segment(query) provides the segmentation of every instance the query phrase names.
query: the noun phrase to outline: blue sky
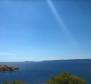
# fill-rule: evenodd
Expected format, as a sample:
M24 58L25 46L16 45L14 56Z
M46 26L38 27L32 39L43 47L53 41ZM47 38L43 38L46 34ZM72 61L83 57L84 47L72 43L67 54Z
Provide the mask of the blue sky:
M65 1L61 0L59 1L57 0L53 1L49 0L41 1L42 0L36 1L15 1L3 0L5 1L0 1L0 61L34 61L49 60L75 59L80 59L91 58L91 1L87 0L88 1L83 0L77 1L73 0Z

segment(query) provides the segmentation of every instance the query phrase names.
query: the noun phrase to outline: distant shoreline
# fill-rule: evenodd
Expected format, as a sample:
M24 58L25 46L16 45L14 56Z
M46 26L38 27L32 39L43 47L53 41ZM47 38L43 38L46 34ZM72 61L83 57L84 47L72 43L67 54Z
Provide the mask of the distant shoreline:
M30 63L35 62L44 62L51 61L49 62L54 61L91 61L91 59L60 59L58 60L48 60L36 61L10 61L0 62L1 63L17 63L15 62L19 63L26 62L32 62Z

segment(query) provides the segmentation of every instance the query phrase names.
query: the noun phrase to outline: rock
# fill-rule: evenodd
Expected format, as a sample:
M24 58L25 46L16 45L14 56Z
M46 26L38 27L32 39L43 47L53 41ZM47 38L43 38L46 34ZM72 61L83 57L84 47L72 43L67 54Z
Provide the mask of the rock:
M5 65L0 65L0 72L4 72L8 71L11 72L19 70L19 68L17 67L13 67Z

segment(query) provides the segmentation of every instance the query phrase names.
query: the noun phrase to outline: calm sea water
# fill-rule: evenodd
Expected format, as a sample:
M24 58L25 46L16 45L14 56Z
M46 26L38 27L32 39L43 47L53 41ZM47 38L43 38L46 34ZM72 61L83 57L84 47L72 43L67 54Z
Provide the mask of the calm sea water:
M19 71L13 72L0 72L0 82L4 80L21 80L26 82L26 84L45 84L46 81L50 79L54 76L62 72L69 72L80 77L85 80L86 80L87 84L91 84L91 60L75 60L71 61L72 60L68 61L51 61L35 62L14 62L8 63L10 62L4 63L0 63L1 64L6 64L19 67L20 69Z

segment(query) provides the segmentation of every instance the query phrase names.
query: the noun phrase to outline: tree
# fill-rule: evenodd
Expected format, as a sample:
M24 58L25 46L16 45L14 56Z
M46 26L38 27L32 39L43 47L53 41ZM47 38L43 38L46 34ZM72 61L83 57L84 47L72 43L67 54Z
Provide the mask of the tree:
M50 80L47 81L47 84L85 84L85 81L82 79L69 73L61 73L63 74L59 74L59 75L54 77Z

